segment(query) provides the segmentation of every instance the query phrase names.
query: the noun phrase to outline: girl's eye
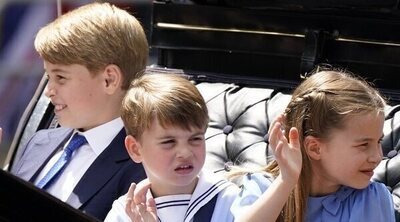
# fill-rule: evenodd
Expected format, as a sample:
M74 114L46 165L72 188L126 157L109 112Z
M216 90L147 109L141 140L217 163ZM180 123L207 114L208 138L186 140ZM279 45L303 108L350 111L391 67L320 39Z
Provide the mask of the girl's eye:
M368 143L365 143L357 145L357 147L364 148L368 146Z

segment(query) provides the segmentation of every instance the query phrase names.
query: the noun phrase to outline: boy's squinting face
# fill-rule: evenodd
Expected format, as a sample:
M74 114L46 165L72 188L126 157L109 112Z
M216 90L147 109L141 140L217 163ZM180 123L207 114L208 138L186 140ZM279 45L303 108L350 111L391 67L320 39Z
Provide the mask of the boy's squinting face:
M152 123L150 128L144 131L139 142L136 140L137 151L139 155L133 158L143 163L147 175L151 183L151 188L154 196L159 196L177 194L192 193L197 183L197 177L203 166L205 161L205 139L204 137L205 129L191 128L190 131L179 127L169 126L164 129L156 118Z
M314 185L313 190L324 189L335 191L341 185L343 185L358 189L364 188L369 185L370 180L373 175L373 171L380 162L382 158L381 140L383 135L384 114L377 115L376 113L369 113L360 115L350 116L345 119L345 128L333 130L327 142L322 142L321 147L321 159L317 168L319 168L319 176L315 178L319 178L320 182Z
M53 105L55 106L54 111L61 126L75 128L80 128L85 130L101 125L104 111L104 101L106 98L103 88L103 80L101 75L92 76L88 69L85 66L76 64L70 65L53 64L46 61L44 63L44 68L48 77L48 84L46 88L45 95L49 97Z

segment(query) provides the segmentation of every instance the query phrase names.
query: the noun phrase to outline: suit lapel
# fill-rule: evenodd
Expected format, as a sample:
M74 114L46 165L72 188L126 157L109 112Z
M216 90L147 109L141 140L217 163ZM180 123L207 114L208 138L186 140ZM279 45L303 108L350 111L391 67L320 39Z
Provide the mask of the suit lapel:
M14 174L25 180L32 182L34 181L40 172L54 154L65 142L69 137L71 135L72 129L62 128L58 128L55 130L47 131L43 131L37 134L30 144L26 147L25 153L19 163L16 167Z
M83 176L74 189L73 192L66 202L73 206L73 207L78 208L84 204L100 190L121 167L120 161L129 159L124 146L124 141L126 134L123 128L110 144L100 155L93 163L88 169Z

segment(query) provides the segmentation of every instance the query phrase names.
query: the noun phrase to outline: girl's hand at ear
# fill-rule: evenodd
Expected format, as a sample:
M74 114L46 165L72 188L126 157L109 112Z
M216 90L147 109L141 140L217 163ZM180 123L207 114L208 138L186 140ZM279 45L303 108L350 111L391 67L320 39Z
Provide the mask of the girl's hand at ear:
M132 183L128 191L126 200L125 211L130 218L132 222L156 222L157 220L156 205L154 199L151 197L147 199L146 195L149 191L151 184L147 179L142 181L137 185L134 183Z
M272 124L269 131L269 144L274 154L280 169L280 173L278 177L273 180L266 191L249 207L246 208L246 213L242 214L240 218L235 219L235 221L246 222L250 221L255 222L276 221L286 203L291 192L296 185L301 172L302 162L302 156L300 147L298 130L295 128L290 129L289 136L289 140L286 138L282 128L285 119L285 115L280 115Z
M285 116L282 113L273 123L270 130L269 135L269 143L280 169L280 176L283 181L293 184L296 184L300 175L302 166L302 157L299 139L299 133L296 128L292 127L289 132L289 141L286 137L282 128Z

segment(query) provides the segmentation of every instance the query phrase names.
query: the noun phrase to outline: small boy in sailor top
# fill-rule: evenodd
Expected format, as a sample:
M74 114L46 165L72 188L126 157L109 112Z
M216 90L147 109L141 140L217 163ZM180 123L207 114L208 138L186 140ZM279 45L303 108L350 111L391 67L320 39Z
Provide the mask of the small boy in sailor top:
M105 221L175 221L180 222L199 221L203 222L212 221L217 222L233 221L233 217L230 212L230 206L240 190L236 185L203 170L206 152L205 147L205 133L209 120L207 107L203 98L195 86L189 81L181 76L173 74L145 74L144 76L133 81L129 90L123 101L121 112L127 134L125 141L125 146L132 160L143 165L148 178L137 185L132 183L128 193L116 200L107 216Z

